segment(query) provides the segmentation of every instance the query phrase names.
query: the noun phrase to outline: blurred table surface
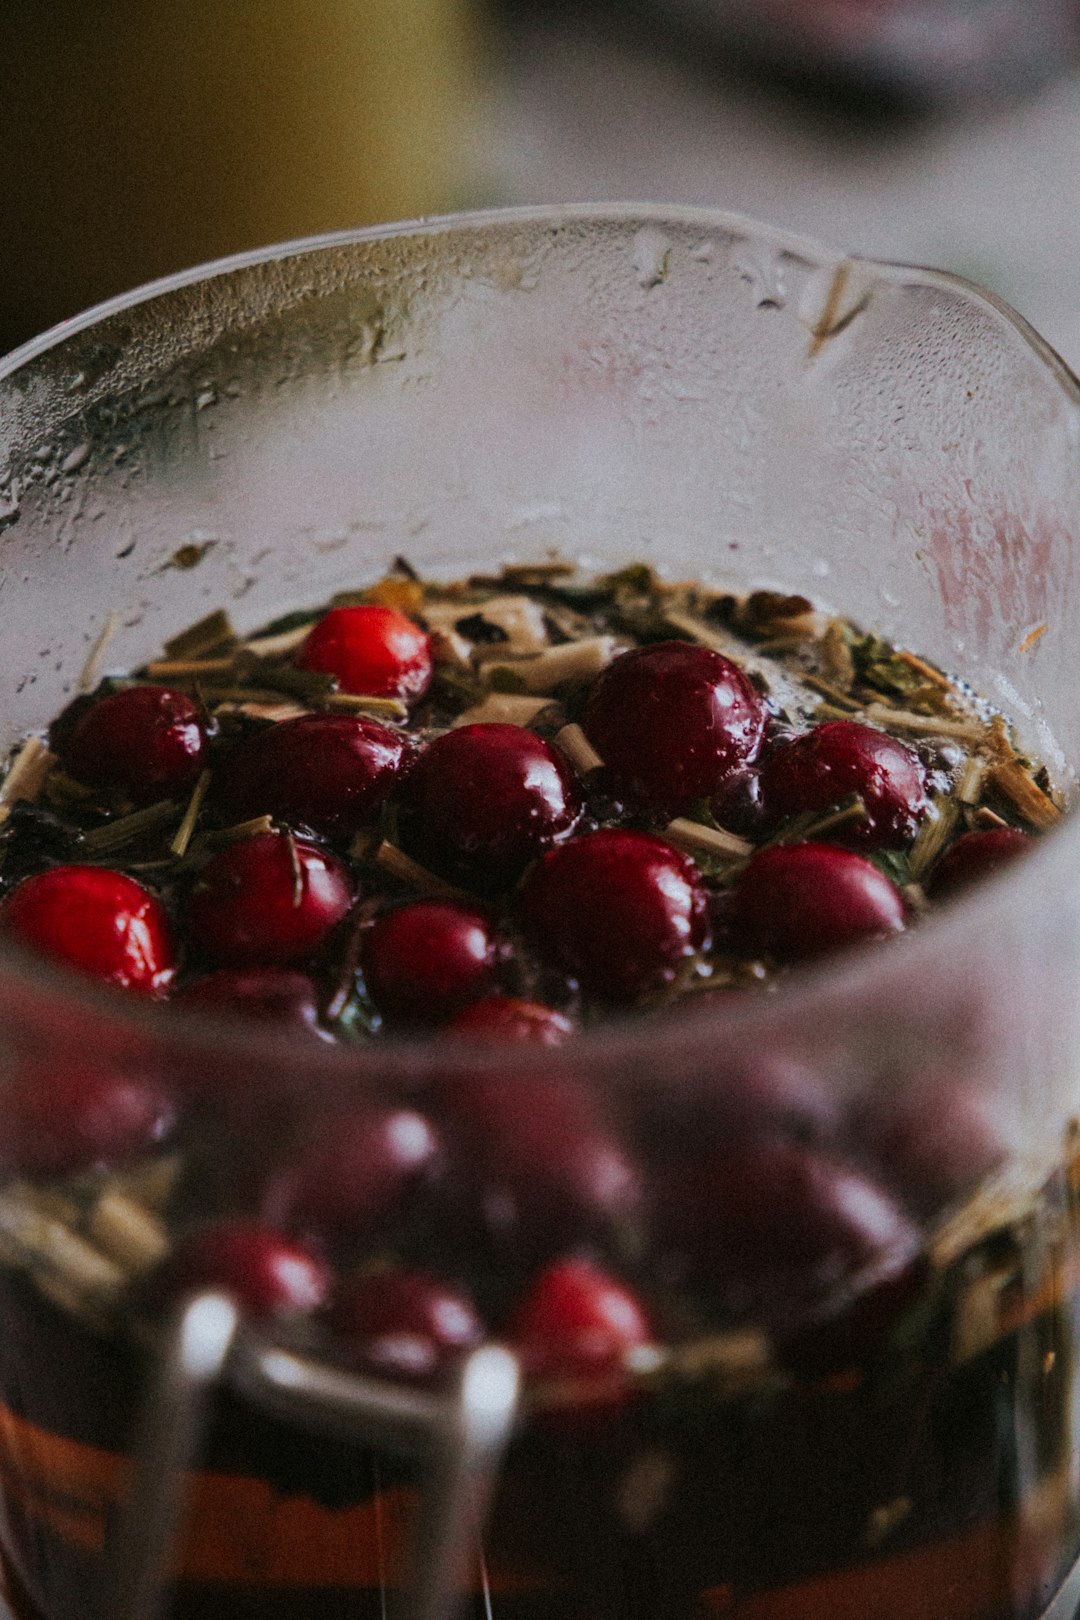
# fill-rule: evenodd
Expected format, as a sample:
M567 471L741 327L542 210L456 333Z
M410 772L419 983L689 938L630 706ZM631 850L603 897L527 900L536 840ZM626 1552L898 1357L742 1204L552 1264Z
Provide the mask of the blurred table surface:
M809 235L852 253L946 267L988 285L1022 312L1074 368L1080 369L1080 68L1027 94L905 117L864 108L844 112L724 71L716 47L673 44L643 31L542 13L530 13L510 32L500 92L493 106L487 160L492 194L508 203L629 199L710 205L736 210Z

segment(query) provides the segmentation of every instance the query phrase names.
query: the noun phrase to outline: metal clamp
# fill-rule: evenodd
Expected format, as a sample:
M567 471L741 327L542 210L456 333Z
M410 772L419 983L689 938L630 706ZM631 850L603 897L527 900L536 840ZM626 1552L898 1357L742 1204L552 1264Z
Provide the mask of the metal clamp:
M174 1318L151 1381L138 1433L129 1499L120 1524L104 1614L111 1620L157 1620L162 1613L172 1554L183 1529L187 1475L201 1452L214 1388L224 1384L281 1418L418 1459L425 1473L398 1620L451 1620L478 1541L503 1454L514 1425L519 1395L519 1368L513 1353L499 1345L480 1346L461 1362L451 1387L434 1393L336 1369L282 1349L242 1324L236 1304L224 1295L208 1292L191 1299Z

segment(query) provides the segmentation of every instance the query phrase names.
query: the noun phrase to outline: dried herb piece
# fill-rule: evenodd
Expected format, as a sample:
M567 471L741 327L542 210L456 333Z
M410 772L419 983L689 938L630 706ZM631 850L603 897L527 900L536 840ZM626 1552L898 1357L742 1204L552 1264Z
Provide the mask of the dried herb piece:
M219 608L164 643L164 651L166 658L174 660L202 658L238 646L238 639L227 612Z
M1002 799L1026 822L1037 831L1044 832L1050 830L1060 819L1061 811L1051 798L1037 786L1029 772L1016 760L996 762L988 767L985 778L987 788Z

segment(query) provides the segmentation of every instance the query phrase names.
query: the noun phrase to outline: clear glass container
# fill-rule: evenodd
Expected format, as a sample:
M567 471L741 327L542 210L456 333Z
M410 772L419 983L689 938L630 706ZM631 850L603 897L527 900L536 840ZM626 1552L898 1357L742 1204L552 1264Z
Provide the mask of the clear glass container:
M718 212L623 205L493 213L365 231L270 249L162 282L70 322L0 363L0 553L7 681L0 745L43 728L79 687L88 657L125 670L208 610L226 606L241 630L378 576L397 553L440 577L560 551L599 569L645 559L669 575L797 589L961 674L1007 713L1068 794L1080 759L1080 648L1076 636L1080 391L1065 367L1020 319L989 295L947 274L842 258L813 243ZM662 1326L619 1400L575 1425L527 1395L499 1472L480 1559L460 1545L460 1582L479 1614L583 1620L818 1620L1031 1620L1050 1611L1080 1545L1080 1473L1076 1460L1078 1276L1072 1121L1080 1103L1080 875L1070 818L1026 862L884 946L802 974L777 993L656 1022L617 1021L560 1051L514 1055L514 1084L581 1086L645 1184L643 1232L584 1239L649 1294ZM200 1441L172 1560L177 1620L372 1616L408 1581L406 1540L429 1477L325 1414L336 1384L309 1421L240 1332ZM140 1408L154 1352L72 1267L62 1201L27 1222L11 1175L0 1194L0 1537L20 1602L42 1620L109 1614ZM402 1042L346 1049L128 1004L2 946L0 1044L6 1082L85 1061L169 1086L206 1174L186 1222L253 1207L292 1143L379 1095L426 1107L435 1086L507 1067L504 1054ZM811 1152L898 1201L927 1242L859 1277L843 1270L796 1320L780 1280L731 1319L655 1233L704 1156L756 1134ZM493 1323L535 1256L513 1242L460 1255ZM177 1437L144 1427L144 1455L190 1460ZM786 1187L777 1188L776 1221L802 1218ZM318 1374L321 1343L290 1345ZM401 1424L428 1421L401 1390Z

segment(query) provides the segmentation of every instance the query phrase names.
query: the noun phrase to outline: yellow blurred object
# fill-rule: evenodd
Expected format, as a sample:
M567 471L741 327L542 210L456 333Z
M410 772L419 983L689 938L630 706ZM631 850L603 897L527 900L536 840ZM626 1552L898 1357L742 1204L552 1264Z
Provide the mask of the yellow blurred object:
M468 0L212 0L95 0L55 0L51 6L16 0L0 10L0 42L5 68L0 124L4 161L0 175L0 350L94 301L154 277L228 252L320 231L455 207L471 193L469 124L477 81L474 20Z

